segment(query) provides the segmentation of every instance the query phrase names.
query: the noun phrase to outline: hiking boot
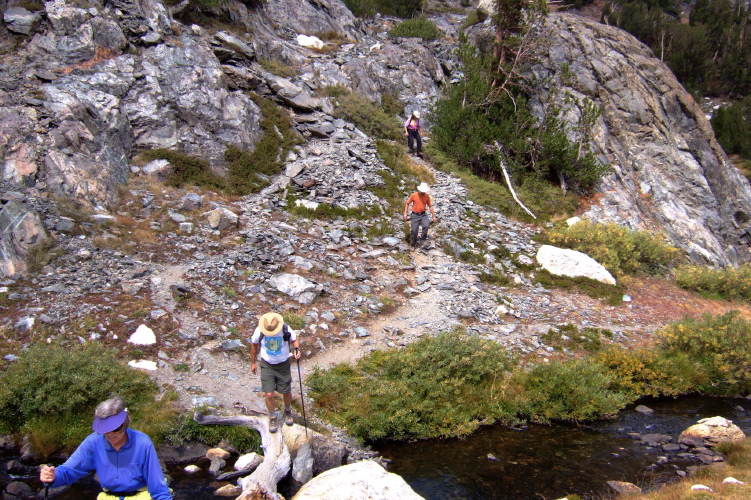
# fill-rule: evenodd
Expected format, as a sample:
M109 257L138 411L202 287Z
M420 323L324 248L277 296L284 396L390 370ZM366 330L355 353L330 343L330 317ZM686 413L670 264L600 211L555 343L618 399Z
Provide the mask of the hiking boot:
M276 433L278 429L277 415L274 415L270 417L269 427L269 431L272 433Z
M289 412L285 412L285 424L288 426L292 426L294 422L293 419L291 411Z

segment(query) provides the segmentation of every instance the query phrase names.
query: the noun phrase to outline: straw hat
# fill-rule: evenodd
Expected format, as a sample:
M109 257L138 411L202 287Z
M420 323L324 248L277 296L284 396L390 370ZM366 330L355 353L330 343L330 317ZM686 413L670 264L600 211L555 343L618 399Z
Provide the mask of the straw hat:
M428 193L430 188L429 187L427 184L428 183L422 182L417 188L418 191L422 193Z
M283 318L279 313L265 313L260 319L259 323L259 327L264 335L273 336L277 334L283 327L284 322Z

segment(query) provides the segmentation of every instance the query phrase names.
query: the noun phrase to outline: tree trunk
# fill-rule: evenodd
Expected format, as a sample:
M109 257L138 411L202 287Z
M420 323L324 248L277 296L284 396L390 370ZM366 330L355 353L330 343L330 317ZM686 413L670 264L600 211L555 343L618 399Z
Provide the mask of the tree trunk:
M264 451L264 460L254 472L240 481L243 492L236 500L283 500L282 496L277 493L277 483L287 475L291 466L291 455L283 440L281 429L275 433L270 433L268 427L268 417L244 416L225 416L203 415L196 413L193 418L199 424L239 426L245 426L256 430L260 433L262 440L262 447Z

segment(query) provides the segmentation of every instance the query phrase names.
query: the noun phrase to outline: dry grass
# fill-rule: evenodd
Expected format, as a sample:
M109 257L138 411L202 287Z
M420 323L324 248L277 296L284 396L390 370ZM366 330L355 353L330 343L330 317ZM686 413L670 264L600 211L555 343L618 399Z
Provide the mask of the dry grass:
M718 449L727 455L727 461L723 463L717 463L712 466L701 468L695 475L685 478L674 484L663 486L659 490L641 495L634 495L623 497L632 500L700 500L711 499L734 500L746 500L751 498L751 439L747 439L738 443L721 445ZM698 484L709 487L713 491L692 491L691 487ZM723 484L724 480L729 477L734 478L746 484Z

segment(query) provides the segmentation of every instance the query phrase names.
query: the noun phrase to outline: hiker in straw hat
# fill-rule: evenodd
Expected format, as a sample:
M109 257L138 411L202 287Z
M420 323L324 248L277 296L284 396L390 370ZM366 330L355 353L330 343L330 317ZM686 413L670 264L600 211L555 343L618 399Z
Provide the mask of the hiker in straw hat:
M416 248L418 237L418 231L422 228L420 236L421 241L427 240L428 236L428 231L431 221L427 213L427 208L430 208L430 212L432 216L432 223L437 221L435 208L431 197L429 194L429 186L424 182L417 187L417 191L412 194L408 199L405 205L404 212L404 220L406 221L409 217L411 222L410 245ZM411 214L410 211L410 204L411 206Z
M257 374L257 358L260 350L261 382L262 391L266 396L265 401L270 417L269 431L275 433L278 429L278 424L276 412L275 391L283 395L285 422L289 426L293 425L291 406L292 397L291 390L292 378L290 356L300 359L300 347L296 332L287 326L280 314L271 312L261 316L259 323L251 338L251 370L253 374ZM294 349L294 354L290 350L290 342Z

